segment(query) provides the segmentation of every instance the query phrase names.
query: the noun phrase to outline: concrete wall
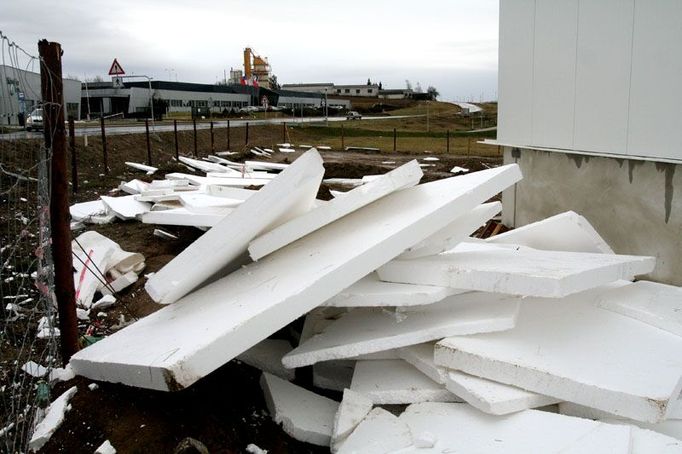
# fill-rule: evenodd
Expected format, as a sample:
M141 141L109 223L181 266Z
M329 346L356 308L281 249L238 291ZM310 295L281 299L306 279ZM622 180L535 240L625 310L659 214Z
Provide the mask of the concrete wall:
M512 149L505 146L504 163L519 163L524 177L522 181L503 193L503 223L518 227L567 210L573 210L586 217L617 253L657 256L657 266L651 278L661 282L682 285L682 164L660 163L650 161L608 158L525 149Z

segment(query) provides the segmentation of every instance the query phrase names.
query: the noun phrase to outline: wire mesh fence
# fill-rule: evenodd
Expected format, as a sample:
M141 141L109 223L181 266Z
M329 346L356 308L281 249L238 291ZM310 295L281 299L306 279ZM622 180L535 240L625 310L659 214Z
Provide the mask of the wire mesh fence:
M0 452L25 452L36 422L41 418L42 410L50 403L50 376L53 368L60 367L59 341L53 290L54 273L50 248L51 235L49 218L51 149L46 148L42 135L34 133L27 136L23 130L30 109L37 108L41 98L40 87L40 59L21 48L0 32L2 67L0 74L0 107L2 124L0 128L0 263L0 296L2 307L0 313Z

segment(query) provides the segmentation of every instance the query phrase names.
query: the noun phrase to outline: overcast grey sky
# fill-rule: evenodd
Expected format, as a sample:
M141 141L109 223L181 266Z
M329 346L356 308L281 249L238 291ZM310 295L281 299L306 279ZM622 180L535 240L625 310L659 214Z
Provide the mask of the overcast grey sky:
M231 67L242 68L242 48L249 46L268 59L280 83L322 82L365 83L368 77L388 88L403 88L407 79L424 87L434 85L445 100L490 100L497 96L498 0L426 0L422 1L382 0L303 0L211 1L93 0L87 1L35 0L28 2L6 2L0 9L0 29L19 45L37 54L37 41L42 38L60 42L64 50L63 73L81 78L106 75L113 58L117 57L127 74L146 74L156 79L214 83Z

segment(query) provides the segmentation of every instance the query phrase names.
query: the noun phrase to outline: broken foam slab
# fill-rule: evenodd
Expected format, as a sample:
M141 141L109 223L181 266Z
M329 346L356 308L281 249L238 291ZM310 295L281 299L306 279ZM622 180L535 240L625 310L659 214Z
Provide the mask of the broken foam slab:
M335 359L344 359L441 339L450 336L505 330L513 328L521 299L504 295L472 292L449 297L440 302L425 306L422 310L398 314L380 310L359 308L343 314L317 335L305 341L281 360L286 368L295 368L311 365L317 362Z
M381 281L376 273L371 273L325 302L323 306L336 307L395 307L428 305L442 300L448 296L466 292L467 291L444 287L386 282Z
M448 250L454 247L462 241L468 239L470 234L486 223L490 219L502 210L502 204L499 202L491 202L479 206L457 218L455 221L440 231L416 245L410 248L398 257L398 259L408 259L422 257L437 254Z
M458 397L425 375L403 360L378 360L374 361L357 361L350 389L363 395L372 400L374 404L380 405L391 404L405 404L428 401L443 402L457 402L462 401Z
M330 445L335 416L340 403L314 393L268 373L263 373L260 383L263 390L267 406L272 418L277 424L281 424L284 431L297 440L325 447Z
M104 267L99 271L108 272L114 270L120 273L126 273L130 271L141 272L144 268L145 257L142 254L124 251L119 244L99 233L95 231L88 231L81 234L72 241L72 250L76 253L98 247L103 248L111 248L112 251Z
M132 168L146 172L147 175L151 175L158 171L158 168L138 163L132 162L125 162L125 166L126 165Z
M411 405L398 418L408 426L414 439L419 439L421 434L429 434L434 443L430 449L415 449L414 452L438 453L451 452L497 454L553 453L609 453L630 454L631 427L613 425L534 410L529 410L501 417L484 414L469 405L463 404L425 402ZM533 436L528 436L531 429ZM376 437L382 436L377 432Z
M176 303L155 312L75 354L71 360L72 367L81 375L93 379L167 391L185 388L341 291L414 244L431 235L449 223L461 212L471 209L520 179L521 175L517 165L507 165L459 177L431 182L391 194L312 233L261 261L250 264L192 293ZM197 264L190 262L189 267L195 269Z
M600 307L632 318L682 337L682 288L648 281L639 281L628 286L616 289L602 296L597 303Z
M237 359L247 364L260 370L290 381L295 378L295 370L287 369L282 366L281 360L284 355L292 350L290 343L286 340L278 339L265 339L238 356Z
M148 203L135 200L136 195L127 195L129 196L115 197L101 196L100 198L110 211L114 213L117 217L123 220L132 220L145 213L150 211L151 205Z
M658 422L670 417L682 387L682 338L659 329L597 307L595 302L613 290L628 284L618 283L568 297L560 301L538 298L525 298L515 328L505 332L446 338L436 345L434 358L437 365L462 371L472 375L519 387L530 391L602 410L607 412L643 422Z
M213 227L219 223L229 214L234 210L227 208L214 208L209 212L195 213L190 211L185 208L171 208L162 210L153 210L141 216L141 221L147 224L189 226L198 227ZM156 208L160 204L155 204Z
M313 385L318 388L343 392L345 389L350 388L355 365L355 360L339 360L337 361L328 361L316 363L313 367Z
M439 255L407 260L393 260L377 270L380 278L385 281L416 284L446 286L455 288L527 296L552 297L558 298L623 279L651 272L655 265L655 257L536 250L531 248L508 245L498 245L479 243L462 243L454 249Z
M385 174L369 183L354 189L345 194L344 197L334 199L330 202L282 224L257 238L251 242L248 249L252 259L257 260L338 219L391 193L417 184L423 175L416 161L413 160L406 164Z
M435 342L430 342L404 347L396 350L399 357L433 380L434 382L445 385L447 377L447 369L435 365L434 358L434 352Z
M321 157L313 150L303 155L269 184L242 204L178 255L147 281L145 288L154 301L163 304L171 304L194 289L244 254L250 241L261 233L304 213L310 209L315 198L324 170ZM227 237L231 241L223 241Z
M104 278L100 274L99 269L103 274L114 250L112 246L106 244L80 249L73 249L73 274L76 304L85 308L89 308L92 303L94 295Z
M66 391L53 401L46 409L44 418L36 425L28 445L29 450L33 452L39 451L49 440L56 430L60 427L64 420L66 412L71 408L69 401L77 391L77 387L73 386Z
M331 448L332 452L336 452L340 444L345 440L370 412L373 407L373 402L369 399L362 395L349 389L344 389L342 400L335 415L334 420L331 441Z
M491 243L503 243L521 245L541 250L547 250L571 252L584 252L614 254L613 250L584 217L572 211L568 211L491 237L484 241Z
M474 376L458 371L447 371L445 383L446 388L474 407L487 414L502 415L518 412L528 409L542 407L558 403L561 400L524 390L523 389Z
M355 429L341 444L336 453L341 454L387 454L401 452L412 445L412 435L408 426L396 416L381 408L375 408L368 413Z

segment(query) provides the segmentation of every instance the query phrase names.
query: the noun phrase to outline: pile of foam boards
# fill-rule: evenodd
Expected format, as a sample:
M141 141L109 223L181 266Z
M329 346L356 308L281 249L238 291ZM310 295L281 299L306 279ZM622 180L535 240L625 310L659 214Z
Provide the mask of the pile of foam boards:
M237 207L147 281L146 290L155 301L168 306L76 354L70 363L77 373L93 379L164 391L183 389L235 358L264 370L261 383L271 415L292 437L343 452L657 452L682 452L682 442L663 434L682 437L682 289L644 281L632 283L634 277L653 271L655 258L615 254L585 219L571 211L483 241L469 236L501 209L499 202L485 202L522 178L516 164L418 185L422 172L415 160L321 205L314 202L324 172L319 154L312 149ZM292 383L297 368L312 365L315 386L344 392L340 403ZM295 349L287 341L267 338L301 316L306 317ZM396 415L382 406L409 405Z
M193 172L202 171L206 176L201 176L189 173L170 173L162 180L154 180L149 183L136 179L121 183L118 190L129 195L116 197L101 196L99 200L75 204L69 208L73 221L85 223L109 223L116 219L127 220L137 219L150 224L195 226L201 228L211 228L256 191L246 188L266 185L289 164L249 161L242 163L233 162L218 156L208 156L205 161L180 156L179 161ZM269 153L262 149L259 153Z

